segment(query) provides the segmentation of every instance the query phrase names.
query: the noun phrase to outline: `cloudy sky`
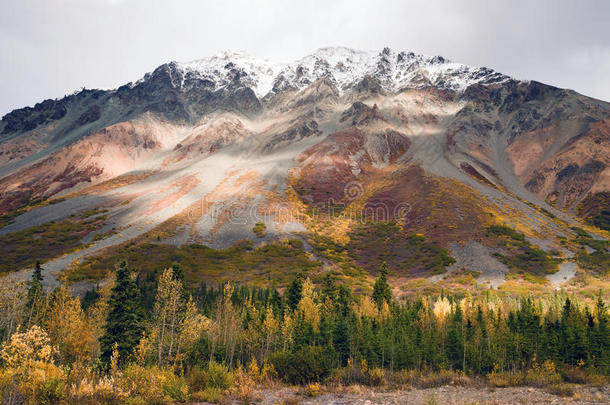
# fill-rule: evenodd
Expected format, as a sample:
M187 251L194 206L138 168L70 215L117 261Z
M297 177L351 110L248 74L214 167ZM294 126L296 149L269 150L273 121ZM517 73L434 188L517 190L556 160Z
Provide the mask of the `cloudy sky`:
M395 49L442 56L460 62L478 66L487 66L520 79L534 79L610 101L610 1L601 0L497 1L415 0L411 1L307 0L213 0L3 0L0 10L0 114L49 98L57 98L80 88L112 88L137 79L160 64L172 60L187 61L212 55L228 49L246 51L254 55L280 61L292 61L321 47L338 45L367 50L376 50L388 46Z

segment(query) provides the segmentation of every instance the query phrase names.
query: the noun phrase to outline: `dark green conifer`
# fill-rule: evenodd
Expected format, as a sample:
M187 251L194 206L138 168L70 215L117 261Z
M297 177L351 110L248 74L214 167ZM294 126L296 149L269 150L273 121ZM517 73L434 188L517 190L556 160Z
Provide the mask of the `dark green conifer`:
M299 273L295 277L289 286L287 290L286 297L286 301L290 309L294 311L297 307L302 297L303 280L303 276Z
M384 301L390 304L392 296L391 289L387 281L387 266L385 262L382 262L380 269L380 274L379 278L375 281L374 288L372 298L375 302L380 309Z
M463 339L464 335L463 326L463 315L459 304L456 307L451 319L447 336L447 356L449 361L449 365L453 368L459 369L463 369L464 355L464 345Z
M138 287L126 262L122 261L116 272L116 279L109 302L109 312L107 317L104 335L100 338L101 350L101 361L108 366L113 349L116 342L119 356L119 361L122 365L133 353L135 348L139 343L143 330L143 318Z
M333 345L338 355L339 359L339 363L341 366L345 366L350 355L350 341L348 327L346 319L344 316L339 316L336 321L333 330Z
M321 293L323 302L327 298L334 302L336 299L336 293L335 276L330 273L326 273L322 281L322 286Z
M25 310L24 327L29 328L34 323L36 318L40 315L41 306L44 296L44 292L42 282L43 278L41 265L39 261L37 261L34 268L31 281L29 282Z

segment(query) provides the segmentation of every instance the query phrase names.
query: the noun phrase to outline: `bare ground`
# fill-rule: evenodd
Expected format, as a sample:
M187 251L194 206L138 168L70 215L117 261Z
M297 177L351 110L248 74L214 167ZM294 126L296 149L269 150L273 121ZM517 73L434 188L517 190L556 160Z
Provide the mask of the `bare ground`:
M359 386L338 387L329 392L321 387L320 394L314 397L306 395L303 388L286 387L261 390L254 393L252 403L267 404L372 404L495 404L610 404L610 387L576 387L572 397L562 397L551 394L541 389L527 387L487 388L447 386L425 389L397 390L385 390L375 389ZM243 401L229 400L226 402L237 404Z
M450 245L451 255L456 259L456 263L448 267L446 272L442 274L429 277L428 279L433 282L437 282L453 272L462 269L473 270L481 273L480 277L477 279L477 283L481 284L487 287L496 288L504 282L506 275L509 271L508 267L493 256L492 257L493 250L475 241L469 241L465 243L453 243Z

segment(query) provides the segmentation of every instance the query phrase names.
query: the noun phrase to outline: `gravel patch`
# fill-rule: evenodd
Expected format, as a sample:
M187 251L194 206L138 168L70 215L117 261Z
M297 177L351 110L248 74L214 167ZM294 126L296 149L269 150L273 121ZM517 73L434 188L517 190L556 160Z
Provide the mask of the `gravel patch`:
M399 390L389 390L385 391L372 389L359 386L341 387L330 392L324 392L324 388L321 389L322 394L316 397L307 397L303 392L303 388L294 388L288 387L254 392L253 403L264 404L331 404L335 405L352 404L370 405L377 404L512 404L608 404L610 400L610 387L576 387L574 397L563 398L549 393L541 389L525 387L489 388L447 386L425 389ZM241 402L235 400L229 400L225 402L236 404Z
M578 266L573 262L564 262L559 265L560 270L553 274L547 275L547 277L551 282L555 288L559 288L562 284L566 283L572 279L575 275L577 270L578 270Z
M28 228L41 225L53 221L62 221L72 214L81 212L90 209L102 206L106 199L98 196L80 196L68 200L53 204L33 209L14 218L14 222L4 227L0 228L0 236L15 232L21 231Z
M482 273L477 280L478 284L483 284L491 288L496 288L504 282L509 268L492 255L493 250L475 241L469 241L463 244L457 243L450 244L451 255L456 259L456 263L448 267L444 274L432 276L427 279L433 282L440 281L448 275L459 270L468 270Z

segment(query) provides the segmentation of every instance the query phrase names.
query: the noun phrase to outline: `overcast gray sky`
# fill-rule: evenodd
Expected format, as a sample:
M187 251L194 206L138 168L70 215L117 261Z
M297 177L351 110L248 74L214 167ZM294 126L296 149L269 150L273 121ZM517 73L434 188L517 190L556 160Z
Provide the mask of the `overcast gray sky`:
M444 1L320 0L236 0L207 1L203 0L2 0L0 7L0 114L49 98L58 98L79 88L112 88L137 79L160 64L172 60L187 61L212 55L227 49L244 50L254 55L281 61L291 61L326 46L345 46L373 51L388 46L395 49L444 56L455 61L477 66L486 66L521 79L534 79L561 87L572 88L584 94L610 101L610 1L601 0L497 1L448 0Z

